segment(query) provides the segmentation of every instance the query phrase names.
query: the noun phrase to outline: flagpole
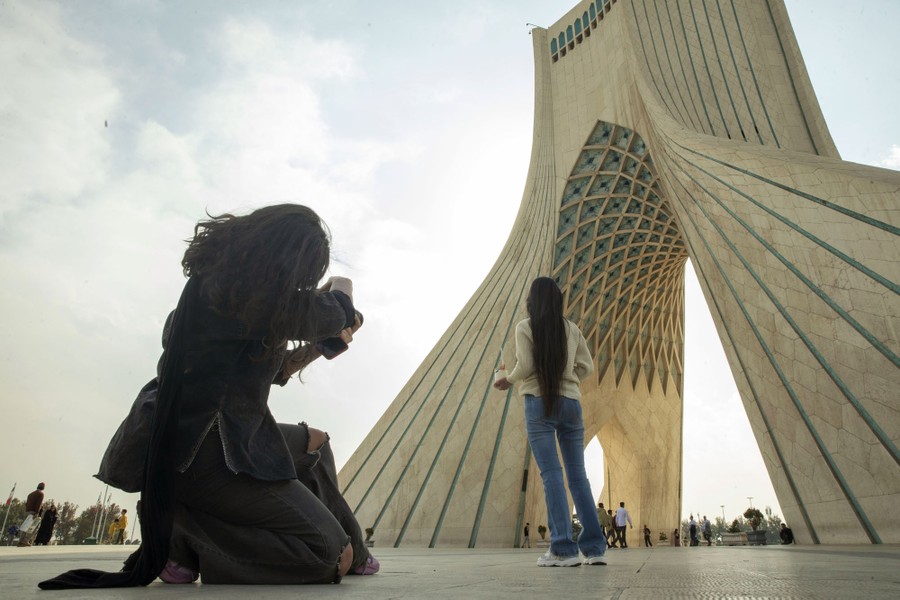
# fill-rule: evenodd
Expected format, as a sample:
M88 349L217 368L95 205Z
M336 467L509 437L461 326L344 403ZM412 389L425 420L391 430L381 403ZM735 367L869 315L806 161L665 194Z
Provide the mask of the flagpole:
M15 482L10 494L6 503L7 510L4 519L2 528L0 528L0 536L6 533L6 525L11 507L11 501L13 497L16 488L17 482Z
M103 536L106 530L106 521L109 501L111 494L108 490L108 484L105 489L105 495L103 505L103 509L102 516L100 524L100 528L98 529L97 536L98 540L103 540L102 535Z
M92 525L91 536L96 539L95 532L96 527L101 508L101 495L98 495L97 510L95 515L95 519Z

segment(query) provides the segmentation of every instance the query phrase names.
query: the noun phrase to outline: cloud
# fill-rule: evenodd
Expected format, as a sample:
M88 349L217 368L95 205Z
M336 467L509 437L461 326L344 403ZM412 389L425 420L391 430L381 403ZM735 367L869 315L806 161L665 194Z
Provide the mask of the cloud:
M878 166L896 170L900 170L900 146L896 145L892 145L890 149L889 154L886 158L880 161Z
M4 214L20 210L37 202L62 202L77 196L89 187L97 185L106 178L111 136L103 123L117 111L120 96L111 78L103 69L103 54L93 47L66 34L63 28L59 11L53 4L4 3L0 11L0 69L5 83L0 87L0 196L0 211Z
M388 251L394 243L389 231L411 229L374 209L370 188L382 166L415 152L407 145L335 136L321 110L324 85L340 85L356 71L353 49L340 42L274 31L259 21L210 20L206 59L177 68L190 68L199 63L224 65L220 71L207 72L179 105L177 117L139 104L134 86L147 86L132 74L143 70L134 55L105 53L96 41L72 37L54 4L9 3L0 8L0 68L8 85L0 86L0 211L0 268L7 282L0 294L0 310L10 317L0 324L2 397L6 406L21 416L3 439L3 454L22 453L15 472L52 480L53 495L84 503L93 484L89 477L138 388L152 376L159 353L159 334L163 319L177 300L183 281L179 264L184 242L203 212L241 211L276 202L303 202L313 205L333 227L349 264L363 263L358 257L372 237L382 237ZM40 432L44 441L41 453L23 452ZM128 130L118 129L117 111L128 115Z

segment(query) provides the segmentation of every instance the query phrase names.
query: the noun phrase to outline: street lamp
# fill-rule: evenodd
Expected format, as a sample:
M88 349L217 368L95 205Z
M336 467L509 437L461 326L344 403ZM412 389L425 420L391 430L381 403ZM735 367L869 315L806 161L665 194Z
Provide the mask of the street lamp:
M723 520L723 526L725 526L726 520L725 516L724 505L720 505L722 510Z
M750 504L750 508L754 508L752 506L752 501L753 497L747 497Z

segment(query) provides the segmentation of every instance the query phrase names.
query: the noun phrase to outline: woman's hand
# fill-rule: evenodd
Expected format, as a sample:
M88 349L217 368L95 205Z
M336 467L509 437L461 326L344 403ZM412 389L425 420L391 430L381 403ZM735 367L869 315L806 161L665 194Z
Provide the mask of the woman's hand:
M339 291L345 293L352 301L353 295L353 287L352 282L349 278L337 276L331 276L318 290L322 292L333 291Z
M315 344L305 344L298 347L288 354L284 359L282 367L282 374L285 378L289 378L307 366L312 362L320 357L321 353L315 346Z
M505 376L498 379L493 383L493 387L501 391L508 390L512 385Z

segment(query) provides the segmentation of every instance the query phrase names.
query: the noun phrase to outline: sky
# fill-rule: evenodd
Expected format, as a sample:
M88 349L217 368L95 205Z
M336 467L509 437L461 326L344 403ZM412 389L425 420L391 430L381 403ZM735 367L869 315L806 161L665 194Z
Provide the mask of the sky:
M333 240L332 273L353 278L355 301L367 318L349 353L306 369L303 380L274 390L269 403L277 421L305 421L330 433L339 467L349 457L485 277L508 237L524 188L530 154L533 112L533 57L528 23L548 27L574 5L570 0L418 2L280 2L89 0L75 3L0 0L0 290L0 407L6 427L0 438L0 494L15 487L19 499L44 480L47 498L91 505L105 489L93 476L110 438L140 389L154 374L162 325L184 286L179 261L196 222L209 213L240 212L275 202L299 202L313 207L329 225ZM900 70L896 65L900 4L891 0L860 2L789 0L786 4L814 87L837 147L845 160L900 170ZM693 270L687 269L683 510L733 519L749 505L780 510ZM586 451L595 496L602 486L602 453L594 440ZM131 509L138 496L110 489L112 501Z

